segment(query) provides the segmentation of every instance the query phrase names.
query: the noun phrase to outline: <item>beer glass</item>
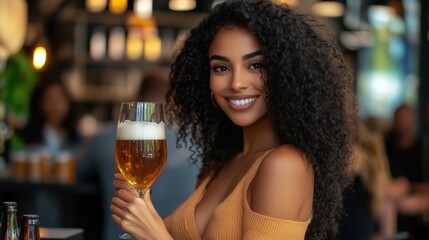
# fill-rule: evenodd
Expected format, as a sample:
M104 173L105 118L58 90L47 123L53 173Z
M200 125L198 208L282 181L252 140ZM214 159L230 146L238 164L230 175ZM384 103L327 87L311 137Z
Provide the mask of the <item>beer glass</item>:
M114 155L117 167L125 178L137 191L141 198L146 191L160 174L166 161L166 150L165 131L162 104L151 102L123 102L121 105L117 128L116 142L115 144ZM121 239L134 239L126 233L120 236Z

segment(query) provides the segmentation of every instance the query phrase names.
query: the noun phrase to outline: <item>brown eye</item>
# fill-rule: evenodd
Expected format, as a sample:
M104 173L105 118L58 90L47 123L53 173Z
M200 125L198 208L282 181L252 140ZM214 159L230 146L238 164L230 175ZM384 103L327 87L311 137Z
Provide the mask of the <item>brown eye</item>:
M262 64L260 63L254 63L250 65L249 68L249 69L254 70L262 68Z
M215 66L212 68L214 72L225 72L230 70L226 67L224 66L223 66Z

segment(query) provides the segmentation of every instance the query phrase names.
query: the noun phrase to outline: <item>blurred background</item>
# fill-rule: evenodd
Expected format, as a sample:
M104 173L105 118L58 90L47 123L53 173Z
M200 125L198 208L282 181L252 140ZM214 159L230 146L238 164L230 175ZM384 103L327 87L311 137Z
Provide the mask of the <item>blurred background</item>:
M143 78L150 76L167 82L171 59L191 29L201 21L212 6L222 0L38 0L18 1L0 0L0 170L0 201L15 195L17 199L24 198L15 187L30 191L27 187L36 187L43 182L43 177L26 172L19 183L9 179L11 175L20 173L7 173L8 166L12 164L12 159L18 159L22 151L37 148L41 157L40 149L51 151L51 158L57 159L55 163L61 162L65 153L71 154L75 160L71 166L74 175L65 179L65 183L79 185L64 191L73 198L57 200L51 193L36 197L45 205L24 203L22 207L26 210L35 212L48 207L54 209L49 215L58 216L51 221L46 220L45 225L54 227L63 226L84 228L90 239L108 239L101 236L103 225L99 223L105 210L93 208L105 200L99 182L104 181L87 172L98 172L93 169L80 169L91 139L112 126L118 116L120 101L131 101L139 96ZM406 106L415 118L406 123L413 136L422 143L416 168L421 176L414 182L423 183L429 181L429 5L427 0L275 0L279 2L290 4L312 15L326 27L338 43L355 72L357 97L360 105L359 116L368 128L386 138L386 142L395 125L395 113L400 106ZM37 143L37 135L46 134L46 123L32 124L38 121L47 121L52 118L52 123L63 127L61 134L51 134L49 139ZM79 214L71 210L63 213L64 205L73 208L91 209L92 214ZM60 84L60 91L52 90L50 95L43 89L52 83ZM63 148L54 142L60 136L67 136L67 147ZM399 176L387 165L387 175L393 179ZM113 145L105 145L100 151L113 152ZM56 105L43 105L44 93L52 97L45 101ZM418 213L419 217L427 216L428 206ZM43 129L43 133L33 133L29 129ZM56 189L53 184L45 181L48 187ZM52 117L35 117L41 113ZM62 205L55 209L55 205L59 201ZM428 224L420 219L419 225Z
M137 95L137 91L145 72L157 67L168 67L175 50L190 29L200 21L215 1L205 0L159 0L155 1L143 0L34 0L28 2L28 24L22 50L32 63L40 81L48 77L60 80L76 104L78 119L91 122L91 127L96 127L95 123L112 119L117 112L115 108L118 102L131 99ZM423 116L423 108L427 98L424 90L428 89L426 81L428 74L425 67L428 39L427 27L428 21L426 1L410 0L352 0L330 1L304 0L284 0L278 2L286 2L314 15L319 21L328 26L356 70L356 88L361 106L360 115L365 118L372 117L387 121L392 118L395 107L403 103L409 104L419 109L419 116ZM95 131L86 126L87 135ZM3 20L13 25L11 19Z
M156 1L142 0L28 0L28 24L22 50L29 59L41 80L48 77L57 79L64 84L73 101L78 105L78 118L93 123L112 119L117 111L115 107L118 102L131 99L136 95L143 75L152 68L161 67L168 67L175 50L190 29L202 19L214 2L209 0L160 0ZM425 66L428 39L427 26L428 22L426 1L411 0L352 0L330 1L304 0L285 0L279 2L286 2L314 15L319 21L328 26L356 70L356 88L361 106L360 115L365 118L372 117L387 121L392 118L395 107L405 102L419 109L419 116L423 116L424 103L428 101L425 92L428 88L426 83L427 73ZM88 134L95 129L87 128Z

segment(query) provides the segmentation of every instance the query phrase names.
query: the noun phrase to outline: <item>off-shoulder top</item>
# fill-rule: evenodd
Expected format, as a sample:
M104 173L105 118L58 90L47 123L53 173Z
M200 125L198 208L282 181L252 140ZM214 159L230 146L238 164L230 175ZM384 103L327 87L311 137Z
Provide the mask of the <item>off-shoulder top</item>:
M226 199L215 208L205 230L204 235L200 237L195 221L195 209L205 192L207 184L210 182L211 177L207 177L194 192L171 216L171 221L167 228L172 237L177 240L220 239L268 239L272 240L277 239L304 239L307 228L311 220L311 216L307 221L303 222L273 218L274 217L265 216L256 212L252 211L247 201L247 190L261 163L265 157L272 149L266 152L259 158L255 162L249 170Z

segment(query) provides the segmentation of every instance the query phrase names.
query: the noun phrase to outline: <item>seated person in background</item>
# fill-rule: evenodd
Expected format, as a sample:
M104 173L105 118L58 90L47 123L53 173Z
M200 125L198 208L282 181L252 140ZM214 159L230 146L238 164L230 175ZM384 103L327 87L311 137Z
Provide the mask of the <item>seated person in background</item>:
M410 235L410 239L418 239L416 232L421 224L421 217L423 213L429 210L429 196L424 192L427 187L427 183L423 183L423 146L421 138L417 137L416 126L416 118L414 110L409 105L401 105L396 110L394 114L394 119L393 126L390 132L386 137L386 149L389 160L391 174L393 179L388 188L388 195L393 200L398 211L398 231L407 231Z
M354 240L369 239L374 236L381 236L386 237L393 236L396 232L395 212L391 209L391 205L386 196L386 190L390 177L388 166L388 162L384 146L384 141L382 135L375 132L371 132L363 122L359 122L358 134L356 137L356 142L353 150L355 158L355 162L351 166L354 179L353 185L346 189L344 199L344 215L340 222L340 230L339 239L350 240Z
M197 166L192 164L188 161L192 153L184 147L179 149L176 145L176 136L175 132L176 126L173 125L166 128L167 151L167 161L161 174L152 186L153 191L152 196L153 202L159 211L160 215L165 217L171 214L190 194L194 189L196 184L195 182L198 171ZM109 209L111 198L114 192L113 181L113 174L116 170L116 166L114 158L114 147L116 136L116 123L115 123L94 136L90 143L86 153L79 161L78 166L79 176L84 177L95 173L101 185L103 203L103 240L116 239L124 232L115 224L111 221L111 213ZM164 73L163 69L158 69L147 74L144 78L136 101L142 101L163 102L168 86L168 72Z
M39 83L35 88L31 98L30 115L31 113L28 123L24 129L18 133L21 136L28 147L40 147L46 149L52 154L56 154L62 151L70 151L74 150L79 146L80 138L76 128L76 123L72 111L71 100L63 85L59 81L41 79Z

